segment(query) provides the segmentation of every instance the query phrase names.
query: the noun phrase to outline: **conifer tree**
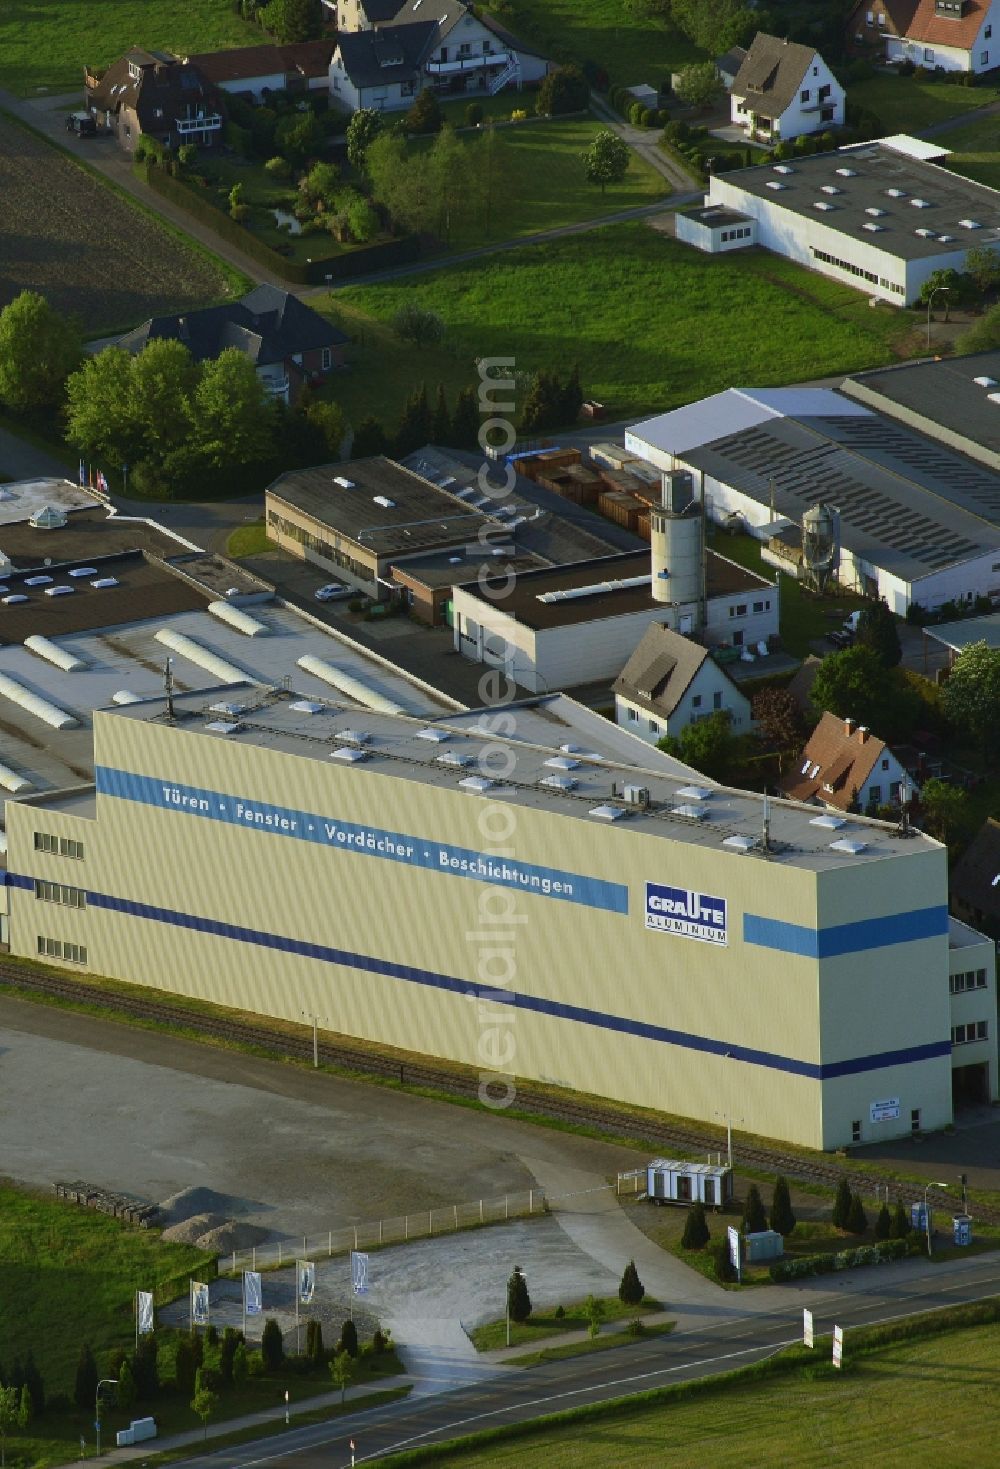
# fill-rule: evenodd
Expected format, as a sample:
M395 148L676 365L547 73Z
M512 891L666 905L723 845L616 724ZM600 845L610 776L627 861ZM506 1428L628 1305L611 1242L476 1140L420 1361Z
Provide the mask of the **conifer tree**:
M785 1238L795 1230L796 1218L792 1208L788 1183L784 1176L779 1175L775 1180L770 1217L770 1227Z
M744 1232L749 1233L757 1233L768 1229L767 1217L757 1185L752 1183L748 1189L744 1207L743 1220Z
M832 1222L834 1227L847 1230L852 1200L850 1186L846 1178L841 1178L837 1188L832 1214Z
M691 1250L703 1248L710 1238L710 1232L706 1218L704 1206L702 1202L696 1202L688 1213L681 1242L682 1248Z

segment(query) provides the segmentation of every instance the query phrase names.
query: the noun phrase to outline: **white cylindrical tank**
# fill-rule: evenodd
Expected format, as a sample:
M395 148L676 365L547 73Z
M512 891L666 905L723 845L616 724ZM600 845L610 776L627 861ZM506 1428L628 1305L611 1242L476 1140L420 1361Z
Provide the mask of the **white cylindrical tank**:
M675 472L663 475L663 503L650 511L652 594L654 600L661 603L692 604L700 610L702 597L703 525L700 501L695 498L691 476Z

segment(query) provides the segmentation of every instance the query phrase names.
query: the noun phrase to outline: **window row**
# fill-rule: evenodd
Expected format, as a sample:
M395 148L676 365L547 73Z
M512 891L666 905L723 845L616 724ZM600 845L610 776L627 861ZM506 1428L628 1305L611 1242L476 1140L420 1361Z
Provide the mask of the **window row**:
M36 899L80 909L87 908L87 898L85 890L59 883L35 879L34 884L34 895Z
M988 1021L977 1021L953 1026L951 1030L951 1039L953 1045L968 1043L988 1039Z
M80 859L84 857L84 844L77 840L36 831L34 835L34 850L46 853Z
M79 964L86 965L88 957L86 946L68 941L61 941L40 935L37 938L37 951L40 956L61 959Z
M361 578L370 580L373 572L369 565L351 556L348 551L339 547L311 532L304 527L288 519L271 509L268 513L268 522L278 534L283 535L303 546L333 564L340 566Z
M748 238L751 236L751 227L747 226L721 232L720 238L722 242L726 242L739 239Z
M987 988L987 972L984 967L976 970L953 974L949 979L949 989L952 994L962 993L969 990Z

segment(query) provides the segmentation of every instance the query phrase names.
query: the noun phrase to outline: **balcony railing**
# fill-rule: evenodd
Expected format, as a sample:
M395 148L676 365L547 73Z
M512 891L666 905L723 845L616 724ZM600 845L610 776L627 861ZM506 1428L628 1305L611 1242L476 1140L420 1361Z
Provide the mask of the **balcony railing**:
M510 64L511 58L509 54L504 52L492 52L478 55L462 56L446 61L429 61L425 63L425 70L432 75L459 74L465 71L487 67Z
M221 129L223 122L221 115L217 114L210 114L194 118L181 118L175 119L175 125L178 132L182 134L201 131L212 131Z

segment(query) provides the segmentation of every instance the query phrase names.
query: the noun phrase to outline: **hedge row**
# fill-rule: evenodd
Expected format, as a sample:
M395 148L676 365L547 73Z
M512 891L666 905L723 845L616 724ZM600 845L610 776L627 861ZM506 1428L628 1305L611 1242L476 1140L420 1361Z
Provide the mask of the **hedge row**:
M861 1266L867 1266L901 1259L912 1253L911 1241L904 1239L891 1239L872 1245L864 1245L834 1253L827 1253L776 1260L770 1265L769 1272L772 1281L780 1281L818 1275Z
M283 257L256 236L163 169L147 161L143 164L145 180L152 189L196 218L222 238L275 274L293 284L322 284L328 276L335 280L341 280L407 263L419 257L421 244L416 236L382 241L303 264Z

